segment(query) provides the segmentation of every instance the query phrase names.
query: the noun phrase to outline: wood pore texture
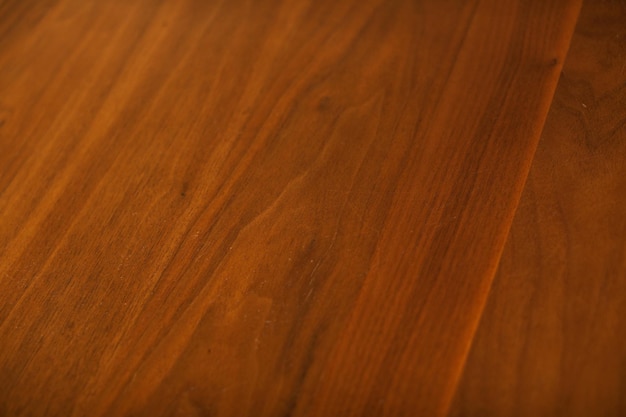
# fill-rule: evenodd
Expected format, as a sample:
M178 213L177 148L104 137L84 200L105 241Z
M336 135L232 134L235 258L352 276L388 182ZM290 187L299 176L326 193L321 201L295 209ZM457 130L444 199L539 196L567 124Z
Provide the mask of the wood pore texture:
M0 0L0 416L427 416L464 415L624 415L626 309L625 58L624 1L587 1L554 102L554 95L581 8L579 0ZM536 159L535 153L551 104L551 112Z
M585 2L558 87L487 305L456 398L453 416L626 416L626 1L609 0Z

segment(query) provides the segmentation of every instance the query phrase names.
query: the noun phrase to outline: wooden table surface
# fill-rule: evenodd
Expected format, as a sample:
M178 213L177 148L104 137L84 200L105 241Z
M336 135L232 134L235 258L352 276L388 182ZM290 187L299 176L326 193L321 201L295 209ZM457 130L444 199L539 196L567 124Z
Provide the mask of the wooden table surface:
M626 1L620 0L457 0L0 0L0 416L626 416Z

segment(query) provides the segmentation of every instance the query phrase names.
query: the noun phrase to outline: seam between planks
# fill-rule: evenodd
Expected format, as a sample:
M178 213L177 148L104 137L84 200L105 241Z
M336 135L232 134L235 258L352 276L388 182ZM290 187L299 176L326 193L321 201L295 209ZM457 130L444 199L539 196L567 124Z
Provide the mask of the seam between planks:
M549 89L541 103L542 108L535 124L536 131L531 138L534 142L531 147L531 151L522 168L522 174L514 190L514 200L501 234L501 240L485 281L486 287L482 293L484 298L479 302L479 310L470 325L470 335L467 339L468 342L463 353L461 364L456 375L453 379L450 396L445 403L442 415L448 417L453 402L457 394L460 382L465 372L468 358L474 344L477 331L484 315L486 305L489 300L494 280L498 270L505 246L508 241L511 228L521 200L535 155L547 120L548 114L553 102L558 84L560 80L564 64L567 59L573 36L575 32L584 0L578 0L573 8L572 16L565 20L569 23L564 24L564 35L562 40L564 53L563 58L557 63L556 80L549 84Z

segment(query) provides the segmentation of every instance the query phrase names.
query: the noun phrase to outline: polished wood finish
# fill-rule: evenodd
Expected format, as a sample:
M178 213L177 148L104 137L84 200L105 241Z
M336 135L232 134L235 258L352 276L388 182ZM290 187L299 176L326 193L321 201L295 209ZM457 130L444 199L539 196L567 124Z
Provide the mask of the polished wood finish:
M11 0L0 3L0 415L96 416L163 415L261 416L444 415L449 407L529 169L579 11L579 0L261 0L110 0Z
M610 0L585 3L521 202L500 265L499 270L456 397L453 416L626 416L626 5L624 1Z

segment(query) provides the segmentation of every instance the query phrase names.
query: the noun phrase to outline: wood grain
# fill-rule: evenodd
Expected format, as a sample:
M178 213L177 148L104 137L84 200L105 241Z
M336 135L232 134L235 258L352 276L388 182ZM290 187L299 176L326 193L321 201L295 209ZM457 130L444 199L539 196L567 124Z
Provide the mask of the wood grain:
M497 277L456 397L453 416L622 416L626 415L626 165L626 2L617 0L585 2L521 203L500 264Z
M221 0L110 0L7 1L0 8L0 179L0 415L66 416L213 415L221 416L442 415L447 410L481 312L539 138L579 10L579 0L453 0Z

